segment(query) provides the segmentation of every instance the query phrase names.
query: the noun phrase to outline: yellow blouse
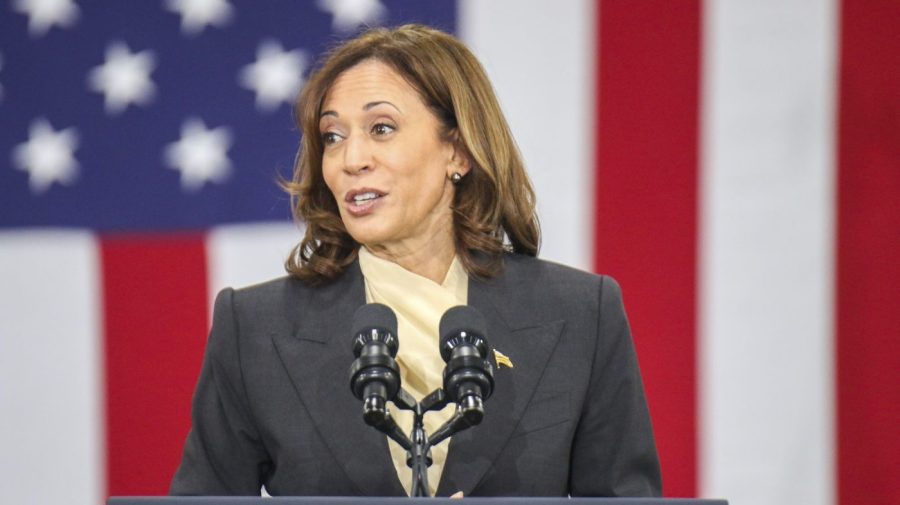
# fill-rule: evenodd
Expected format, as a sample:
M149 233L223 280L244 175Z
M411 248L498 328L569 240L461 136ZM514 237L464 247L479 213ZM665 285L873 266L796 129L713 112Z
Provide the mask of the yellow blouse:
M442 385L442 374L445 364L439 353L439 322L445 311L454 306L467 304L468 278L465 270L455 257L441 285L413 273L394 263L374 256L364 246L359 249L360 266L364 277L367 303L382 303L392 308L397 315L399 348L397 358L403 387L418 401ZM434 497L446 459L449 443L449 438L431 449L433 462L428 471L429 493ZM406 451L389 439L391 455L397 474L407 493L411 494L411 470L406 464ZM452 416L454 409L452 403L440 412L428 412L424 418L425 431L429 435ZM397 409L390 403L390 412L404 432L410 434L414 417L411 412Z

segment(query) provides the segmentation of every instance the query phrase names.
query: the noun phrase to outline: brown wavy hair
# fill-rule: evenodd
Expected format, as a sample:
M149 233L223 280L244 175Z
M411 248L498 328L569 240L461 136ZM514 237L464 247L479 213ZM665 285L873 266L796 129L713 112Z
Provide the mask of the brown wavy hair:
M469 275L481 279L493 277L502 269L502 254L509 251L536 257L539 248L540 230L535 208L535 194L516 145L484 69L464 44L449 34L421 25L404 25L394 29L378 28L369 30L329 51L308 80L297 101L294 116L302 135L292 180L283 185L291 197L294 217L306 223L305 235L285 263L286 271L307 283L317 284L336 278L356 259L359 245L348 233L340 217L337 203L325 183L322 172L323 142L318 128L324 96L341 73L364 61L375 60L386 64L407 80L442 124L442 136L456 145L469 161L472 170L457 184L452 207L456 254Z

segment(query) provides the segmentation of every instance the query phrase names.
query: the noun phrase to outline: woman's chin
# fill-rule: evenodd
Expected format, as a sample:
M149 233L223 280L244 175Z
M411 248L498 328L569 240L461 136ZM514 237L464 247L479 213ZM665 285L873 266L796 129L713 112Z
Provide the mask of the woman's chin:
M348 228L348 231L352 238L358 243L365 246L370 249L379 248L379 245L385 242L388 234L378 232L375 230L356 230L352 228Z

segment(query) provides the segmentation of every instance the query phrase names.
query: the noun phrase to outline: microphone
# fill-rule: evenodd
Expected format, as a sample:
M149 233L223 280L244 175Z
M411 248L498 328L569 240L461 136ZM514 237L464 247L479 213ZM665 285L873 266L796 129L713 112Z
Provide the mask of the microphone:
M441 336L440 343L441 356L447 364L443 374L443 388L451 400L457 404L467 424L471 426L480 423L484 415L483 401L490 397L494 389L493 367L490 360L491 349L485 337L486 323L481 313L469 306L457 306L451 308L442 316L439 327Z
M399 369L395 359L399 345L397 337L397 319L393 311L385 305L376 303L362 305L354 314L352 327L354 336L353 351L356 358L350 369L350 388L356 398L364 402L364 419L367 424L377 426L389 418L386 403L394 399L400 388L400 378Z

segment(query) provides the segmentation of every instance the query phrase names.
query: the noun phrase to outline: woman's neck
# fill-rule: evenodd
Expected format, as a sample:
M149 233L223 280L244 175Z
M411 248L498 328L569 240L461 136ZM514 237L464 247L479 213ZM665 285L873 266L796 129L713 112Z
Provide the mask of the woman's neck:
M389 246L376 244L366 245L366 249L376 257L395 263L407 270L421 276L429 279L438 284L442 284L455 256L455 249L453 245L452 235L444 237L433 237L429 240L422 241L417 244L404 243Z

